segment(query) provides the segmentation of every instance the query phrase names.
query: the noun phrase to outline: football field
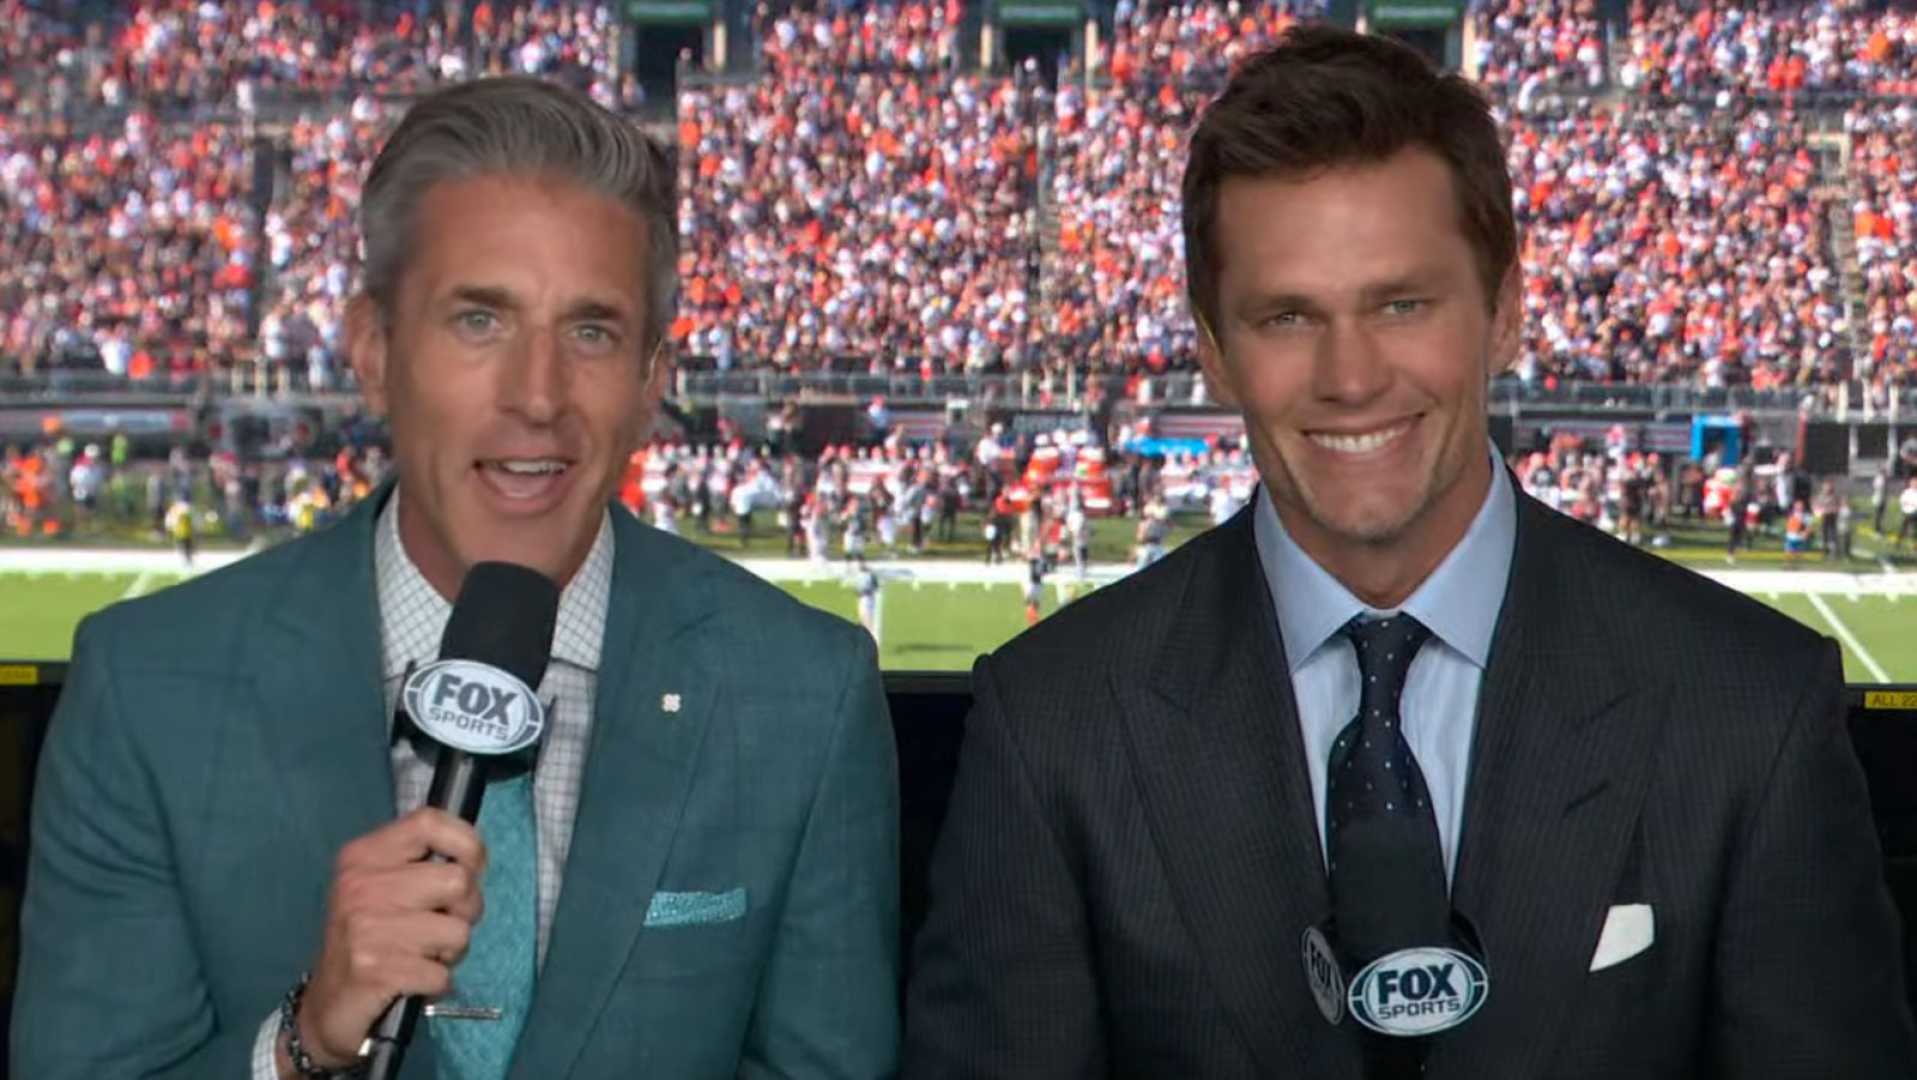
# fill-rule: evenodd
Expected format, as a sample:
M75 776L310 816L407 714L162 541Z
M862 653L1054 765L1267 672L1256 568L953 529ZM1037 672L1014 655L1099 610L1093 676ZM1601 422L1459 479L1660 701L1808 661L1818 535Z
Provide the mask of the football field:
M1025 629L1022 564L991 566L954 560L875 562L882 584L875 627L883 667L897 671L967 670L975 658ZM1872 574L1773 569L1709 570L1710 574L1842 643L1847 679L1854 683L1917 683L1917 573ZM0 660L65 660L76 623L94 609L173 585L188 576L170 552L58 552L0 551ZM857 620L856 595L841 563L819 566L796 560L748 559L746 565L807 603L848 620ZM1069 567L1052 575L1045 588L1041 614L1048 615L1085 592L1124 574L1126 567L1110 564L1096 567L1089 581L1080 582ZM199 570L234 556L204 558Z

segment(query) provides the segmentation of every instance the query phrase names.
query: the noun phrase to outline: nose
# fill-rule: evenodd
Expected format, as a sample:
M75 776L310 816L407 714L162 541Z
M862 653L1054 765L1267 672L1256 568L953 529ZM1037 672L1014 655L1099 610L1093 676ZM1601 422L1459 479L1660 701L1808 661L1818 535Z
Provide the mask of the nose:
M1312 391L1319 400L1347 404L1360 404L1375 398L1389 386L1391 380L1390 369L1375 338L1364 325L1332 319L1319 336L1318 347L1313 358Z
M503 366L500 382L500 398L504 410L537 425L546 425L554 422L564 408L569 370L564 352L552 327L531 327Z

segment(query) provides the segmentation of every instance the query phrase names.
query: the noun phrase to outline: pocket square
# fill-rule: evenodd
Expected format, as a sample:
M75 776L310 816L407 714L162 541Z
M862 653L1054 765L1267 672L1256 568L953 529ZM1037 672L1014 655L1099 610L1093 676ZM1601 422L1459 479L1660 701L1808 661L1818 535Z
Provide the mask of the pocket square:
M683 892L659 891L653 894L644 921L645 927L673 927L724 923L742 918L747 911L747 893L745 887L736 887L723 892L688 891Z
M1594 973L1616 965L1648 949L1655 940L1655 921L1652 907L1647 904L1613 905L1608 912L1589 970Z

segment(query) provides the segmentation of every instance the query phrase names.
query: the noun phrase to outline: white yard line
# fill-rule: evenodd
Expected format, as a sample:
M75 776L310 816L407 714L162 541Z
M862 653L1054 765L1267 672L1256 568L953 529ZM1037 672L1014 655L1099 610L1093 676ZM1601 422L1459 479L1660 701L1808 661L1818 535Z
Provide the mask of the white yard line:
M155 576L155 572L151 570L145 570L138 575L121 597L122 600L130 600L145 594L152 586Z
M1881 667L1820 595L1813 593L1806 593L1810 602L1836 633L1839 638L1862 662L1879 683L1887 683L1892 681L1886 671Z

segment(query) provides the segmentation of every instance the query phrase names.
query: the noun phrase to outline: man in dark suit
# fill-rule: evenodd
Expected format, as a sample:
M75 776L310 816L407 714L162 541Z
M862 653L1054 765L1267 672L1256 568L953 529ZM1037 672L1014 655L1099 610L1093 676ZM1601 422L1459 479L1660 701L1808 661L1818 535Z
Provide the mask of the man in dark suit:
M1832 643L1740 596L1560 516L1516 490L1486 438L1486 385L1517 353L1522 302L1509 183L1496 127L1475 91L1392 42L1313 28L1244 63L1194 133L1184 188L1186 246L1204 370L1219 397L1242 411L1263 484L1254 505L1156 565L1075 604L975 667L975 698L907 1000L907 1076L1618 1078L1917 1076L1896 933L1860 772L1842 727L1840 658Z
M577 93L527 78L463 83L417 101L383 148L364 189L366 289L349 310L351 357L368 404L391 425L398 476L333 528L85 620L39 770L11 1046L12 1075L46 1080L152 1077L285 1079L359 1076L369 1029L401 993L471 1010L422 1020L401 1075L444 1080L884 1076L896 1069L897 800L891 732L870 638L713 555L643 525L609 501L660 400L676 263L672 165L640 130ZM532 566L563 586L540 698L555 702L532 770L489 786L476 826L423 804L434 768L390 723L408 665L433 661L467 567L490 559Z

